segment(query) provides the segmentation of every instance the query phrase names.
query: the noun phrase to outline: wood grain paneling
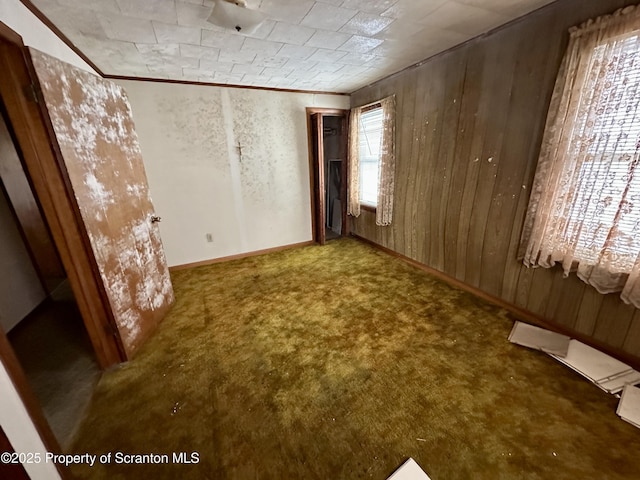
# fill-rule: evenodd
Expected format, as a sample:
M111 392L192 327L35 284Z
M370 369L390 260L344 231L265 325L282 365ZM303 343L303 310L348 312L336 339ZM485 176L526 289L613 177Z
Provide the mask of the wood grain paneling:
M622 303L618 295L601 295L572 275L565 279L559 269L527 269L516 259L520 235L536 165L549 102L560 62L568 41L567 28L634 2L630 0L561 0L501 28L356 92L352 96L352 106L364 105L390 94L397 95L397 161L393 224L388 227L375 226L375 215L365 211L351 222L353 233L441 272L489 295L525 310L561 329L640 359L640 318L637 310Z

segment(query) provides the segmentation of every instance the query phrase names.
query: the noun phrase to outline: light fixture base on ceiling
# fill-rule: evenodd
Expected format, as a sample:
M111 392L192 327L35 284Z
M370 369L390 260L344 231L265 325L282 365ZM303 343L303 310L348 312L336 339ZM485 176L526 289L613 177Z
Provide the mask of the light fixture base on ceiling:
M246 0L236 0L232 1L222 0L216 0L214 4L213 10L207 21L212 24L244 34L250 34L256 31L266 17L262 12L248 8L246 4Z

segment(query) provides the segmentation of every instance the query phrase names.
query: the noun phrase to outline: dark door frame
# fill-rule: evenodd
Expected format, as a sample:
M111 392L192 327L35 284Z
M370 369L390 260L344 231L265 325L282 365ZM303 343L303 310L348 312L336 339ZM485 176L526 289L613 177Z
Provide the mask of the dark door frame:
M20 152L24 170L51 233L77 302L99 363L103 369L126 360L125 355L87 233L57 145L42 97L32 80L35 76L28 51L22 43L21 37L0 22L0 71L4 72L0 79L0 96L6 115L7 124Z
M25 46L21 36L0 21L0 93L0 100L7 125L20 154L23 168L50 232L66 273L95 352L97 361L103 369L126 360L125 353L113 317L91 246L70 183L54 138L51 124L46 112L43 99L33 81L35 75L28 50ZM0 327L0 361L6 370L47 451L61 454L61 449L27 380L23 370L4 332ZM55 464L62 479L70 479L69 470L61 464Z
M341 191L342 219L342 236L349 235L348 217L346 213L348 158L348 151L346 142L348 129L349 110L330 108L306 107L307 121L309 157L310 190L311 200L312 237L314 242L324 245L326 240L325 235L326 212L324 199L326 188L323 165L319 164L322 156L323 127L322 118L326 116L335 116L343 118L343 136L345 140L344 151L341 175L343 179ZM314 129L314 114L319 120ZM317 146L314 142L314 133L317 140Z

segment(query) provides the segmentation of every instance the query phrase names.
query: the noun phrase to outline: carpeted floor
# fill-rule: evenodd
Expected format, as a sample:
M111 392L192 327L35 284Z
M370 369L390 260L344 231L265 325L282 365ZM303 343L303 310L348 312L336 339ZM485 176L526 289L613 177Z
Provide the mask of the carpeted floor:
M433 479L623 479L640 478L640 431L615 416L617 401L545 355L507 342L512 323L505 312L441 283L418 270L354 240L345 238L320 247L314 246L178 272L173 275L177 303L154 336L133 361L103 375L71 452L112 453L111 464L73 467L72 472L85 479L384 479L411 455ZM115 464L115 452L131 454L168 454L169 465ZM198 464L174 464L172 452L198 452Z

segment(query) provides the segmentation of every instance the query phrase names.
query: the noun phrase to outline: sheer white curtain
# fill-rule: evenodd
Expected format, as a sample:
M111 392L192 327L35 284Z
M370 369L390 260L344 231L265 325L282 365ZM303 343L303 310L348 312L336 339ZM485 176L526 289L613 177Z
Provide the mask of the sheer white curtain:
M376 212L376 224L383 226L391 224L393 211L393 201L395 181L395 138L396 108L395 95L384 98L379 102L382 110L382 132L379 149L380 153L378 175L378 186ZM363 107L356 107L351 110L350 119L349 146L349 160L348 214L358 217L360 213L360 138L362 111Z
M357 218L360 214L360 191L359 144L359 138L360 120L362 111L361 107L351 108L349 128L349 165L347 213Z
M395 95L382 99L380 103L383 111L383 126L381 146L380 164L379 185L376 213L376 224L381 226L390 225L392 220L395 177L395 132L396 116L395 112L396 108Z
M640 308L640 135L640 7L627 7L612 14L592 20L570 30L570 40L553 93L523 233L521 249L525 265L548 267L560 262L566 276L574 270L579 277L602 293L621 291L622 300Z

